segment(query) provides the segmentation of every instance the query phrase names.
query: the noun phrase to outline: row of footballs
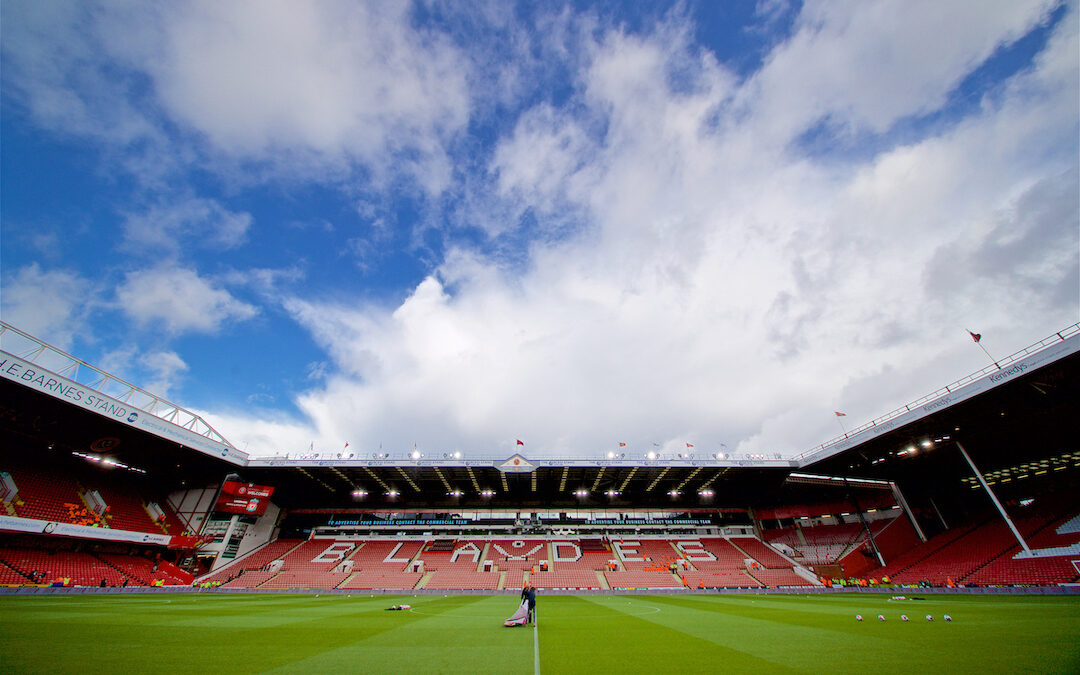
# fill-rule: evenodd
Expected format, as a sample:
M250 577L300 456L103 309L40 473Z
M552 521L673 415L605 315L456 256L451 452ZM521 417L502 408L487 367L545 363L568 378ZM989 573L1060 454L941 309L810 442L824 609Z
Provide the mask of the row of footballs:
M911 619L905 614L900 617L902 621L908 622ZM934 621L934 617L928 613L925 617L926 621ZM942 618L946 621L951 621L952 617L946 613ZM881 621L886 621L886 617L880 613L877 618ZM863 617L860 613L855 616L857 621L863 621Z

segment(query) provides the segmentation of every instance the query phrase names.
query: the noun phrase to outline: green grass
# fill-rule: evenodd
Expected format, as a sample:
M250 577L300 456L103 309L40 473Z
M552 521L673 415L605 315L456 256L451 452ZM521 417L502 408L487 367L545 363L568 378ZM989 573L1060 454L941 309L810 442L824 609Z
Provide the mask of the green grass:
M237 595L177 594L0 597L0 673L217 673L534 673L538 664L541 673L639 673L756 672L761 673L1080 672L1080 597L925 596L925 600L894 601L887 595L772 595L542 596L538 600L539 628L504 628L501 621L516 609L515 596L501 596ZM399 601L413 605L412 612L383 611ZM951 624L940 619L945 612L953 616ZM902 612L913 620L903 624Z

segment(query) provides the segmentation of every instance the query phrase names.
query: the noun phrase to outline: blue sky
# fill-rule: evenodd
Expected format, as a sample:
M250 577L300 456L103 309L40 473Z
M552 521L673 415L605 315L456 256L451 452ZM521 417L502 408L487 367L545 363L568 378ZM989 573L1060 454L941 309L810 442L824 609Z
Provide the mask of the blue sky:
M238 447L260 455L310 448L428 448L511 454L519 437L536 456L661 447L795 454L837 434L836 409L858 424L986 365L964 329L981 332L990 351L1004 356L1080 320L1078 20L1074 4L1055 2L762 2L614 3L352 2L2 3L0 142L0 313L5 321L202 414Z

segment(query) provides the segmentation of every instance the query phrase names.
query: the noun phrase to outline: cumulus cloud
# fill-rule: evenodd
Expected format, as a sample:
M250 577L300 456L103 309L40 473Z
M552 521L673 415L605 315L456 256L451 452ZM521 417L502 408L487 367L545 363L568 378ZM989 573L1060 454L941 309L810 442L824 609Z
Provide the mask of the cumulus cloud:
M182 245L192 245L210 248L231 249L244 243L253 218L246 212L232 212L215 200L192 197L172 202L158 204L144 211L128 214L123 223L127 247L134 250L169 251L178 252Z
M284 306L326 349L338 371L296 401L320 439L348 438L359 444L513 451L514 438L528 438L530 451L553 454L600 451L627 441L635 451L686 445L792 455L836 434L833 409L867 420L986 364L962 329L979 329L1007 353L1077 320L1076 21L1063 20L1033 68L1013 76L1000 98L919 139L891 142L872 156L822 164L798 152L793 141L823 114L849 126L885 131L901 117L935 111L964 75L1045 17L1046 4L952 5L944 18L936 12L861 4L846 11L809 3L791 40L777 47L757 74L744 81L672 37L686 33L669 27L647 36L609 30L584 49L590 54L575 100L560 109L544 102L525 112L491 156L492 209L577 223L573 232L533 241L519 269L468 247L454 248L443 265L396 307L290 298ZM508 236L512 226L488 230L492 237Z
M175 7L166 20L165 51L150 65L163 103L174 118L203 134L214 147L230 155L273 161L339 164L356 160L382 174L390 171L404 150L412 155L410 170L425 188L436 194L448 184L449 166L442 144L467 121L469 106L462 62L456 51L437 35L420 33L410 27L406 3L233 3L199 2Z
M3 21L19 30L4 31L5 86L39 125L62 133L93 138L126 152L113 154L137 179L158 187L168 185L168 177L193 166L218 171L237 181L249 180L251 170L290 178L352 180L354 173L383 186L404 175L430 194L446 189L452 171L446 148L469 117L468 63L442 35L413 28L407 3L196 2L154 6L125 3L4 3Z
M793 36L770 54L766 64L743 93L756 99L752 104L762 120L784 138L825 117L851 127L885 131L898 119L939 109L958 82L1002 45L1013 42L1046 17L1047 12L1059 3L1049 0L1030 0L1023 2L892 3L884 2L809 2L804 5Z
M215 333L226 322L248 320L258 313L257 308L234 297L225 289L198 275L194 270L168 265L130 272L116 290L118 307L138 324L160 326L169 334L196 333Z
M36 262L19 269L10 277L5 276L0 299L0 313L4 321L32 335L63 349L68 349L83 327L86 313L95 303L95 293L90 282L71 270L57 269L44 271Z

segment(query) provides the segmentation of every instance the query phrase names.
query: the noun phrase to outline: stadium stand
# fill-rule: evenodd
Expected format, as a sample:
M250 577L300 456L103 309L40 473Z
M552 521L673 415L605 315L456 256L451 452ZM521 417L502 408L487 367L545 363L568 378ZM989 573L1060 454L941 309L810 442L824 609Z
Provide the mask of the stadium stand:
M688 540L679 540L676 545L681 547L693 569L682 573L688 587L693 588L726 588L759 587L763 584L747 573L745 564L746 554L724 538L702 538L694 545Z
M449 540L450 548L443 541L435 541L423 554L424 568L429 574L422 588L434 590L497 590L500 583L500 574L496 571L484 572L481 568L487 548L487 541Z
M347 579L352 570L340 569L343 561L347 560L357 549L357 542L341 542L322 539L312 539L291 550L280 559L282 563L280 572L259 584L257 588L279 589L334 588Z
M301 539L279 539L269 543L199 579L199 583L220 583L226 586L237 588L254 588L274 575L278 571L269 572L264 569L268 564L283 557L287 553L303 543Z
M360 547L351 558L356 566L351 576L337 587L345 589L365 589L410 590L416 587L425 574L408 570L408 564L422 551L425 541L366 540L362 542Z

